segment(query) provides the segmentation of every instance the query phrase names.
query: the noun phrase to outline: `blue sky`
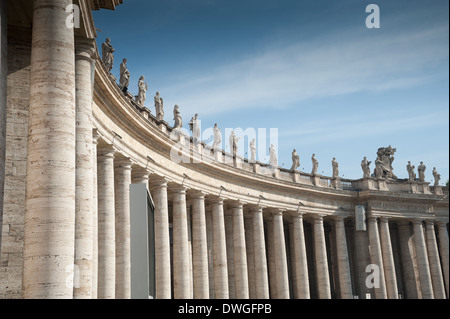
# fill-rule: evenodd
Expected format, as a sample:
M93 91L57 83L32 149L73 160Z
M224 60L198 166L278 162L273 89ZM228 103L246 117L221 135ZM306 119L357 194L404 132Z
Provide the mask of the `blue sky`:
M449 173L449 4L447 0L369 1L347 0L258 0L127 0L114 11L102 10L94 13L99 47L106 37L110 37L116 50L113 74L118 78L121 59L126 57L131 74L130 91L136 95L139 76L144 75L149 84L146 105L154 115L153 95L158 90L164 99L166 121L173 125L172 109L179 104L185 127L195 113L199 113L203 130L218 123L224 134L226 128L267 128L278 128L278 154L280 167L291 168L291 150L296 149L300 157L300 170L310 173L311 169L311 156L314 152L319 161L319 173L328 176L332 174L331 162L334 156L339 163L341 177L355 179L363 177L360 162L365 155L374 163L378 147L396 146L394 173L400 178L407 178L406 164L409 160L417 167L422 160L427 167L426 179L433 182L432 168L436 167L442 176L441 183L446 183ZM372 2L380 7L381 28L367 29L365 7ZM248 151L244 146L241 154Z

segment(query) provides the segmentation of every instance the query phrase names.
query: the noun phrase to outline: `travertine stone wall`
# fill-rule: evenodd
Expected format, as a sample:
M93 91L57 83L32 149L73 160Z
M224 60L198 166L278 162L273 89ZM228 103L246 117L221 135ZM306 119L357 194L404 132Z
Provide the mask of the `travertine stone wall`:
M7 14L6 1L1 1L0 4L0 254L1 252L2 224L3 210L4 183L5 173L6 138L6 114L7 105L6 107L7 91L7 20Z

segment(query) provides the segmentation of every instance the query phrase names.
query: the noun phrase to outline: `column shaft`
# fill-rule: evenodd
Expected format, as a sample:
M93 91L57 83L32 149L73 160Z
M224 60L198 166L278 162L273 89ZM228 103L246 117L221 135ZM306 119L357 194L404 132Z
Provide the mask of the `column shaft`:
M432 281L434 296L437 299L445 299L446 297L444 282L439 255L436 238L435 230L433 221L426 221L426 235L427 247L430 269Z
M116 263L115 248L115 207L114 184L114 155L115 151L110 146L99 146L98 153L98 235L98 299L114 299L115 297Z
M159 178L152 181L151 179L152 184L151 191L155 206L155 255L156 287L156 299L171 299L171 276L170 253L170 244L169 223L167 189L167 181Z
M189 299L191 294L190 275L189 245L188 238L187 209L186 208L186 188L181 186L173 188L173 254L174 298L177 299Z
M378 289L376 284L374 288L375 292L376 299L387 299L387 293L385 280L384 269L381 244L379 234L378 226L378 222L376 217L369 217L368 224L369 239L370 249L370 255L372 264L378 267L379 272L379 276L375 276L374 280L380 285Z
M421 288L422 296L423 299L434 299L433 289L427 251L426 248L426 244L423 229L422 220L414 220L413 223L415 243L416 251L417 263Z
M318 289L318 293L319 299L331 299L331 291L329 274L327 254L326 247L325 238L325 234L323 222L323 217L317 216L314 220L314 250L315 256L316 274Z
M255 277L255 281L256 299L269 299L268 269L267 266L266 252L264 230L264 225L262 208L257 208L253 209L253 221L254 259Z
M92 153L93 175L93 211L92 215L93 219L93 247L92 284L92 298L97 300L98 294L98 196L97 173L97 148L99 136L97 130L93 130L93 144L92 142L93 149Z
M225 223L224 219L223 200L221 199L216 199L212 204L213 241L213 253L214 275L215 299L229 299L228 276L226 247Z
M234 259L235 285L236 299L248 299L249 297L248 277L247 266L247 261L246 246L245 233L244 222L243 205L239 204L232 208L233 210L233 237Z
M206 227L205 204L204 194L197 192L192 197L192 227L193 261L193 277L194 299L209 299L209 280L208 257L207 236Z
M252 216L245 216L244 220L245 234L246 247L247 261L248 285L249 289L249 299L256 299L255 276L254 252L254 243L253 224L253 220Z
M289 283L287 262L286 249L283 220L283 216L282 212L274 212L273 215L273 227L274 237L275 253L275 264L277 284L277 299L289 299Z
M440 252L442 264L442 268L444 276L445 283L447 295L447 299L449 296L449 238L447 228L447 226L445 222L439 222L438 225L439 236Z
M0 1L0 254L1 256L2 228L3 213L4 193L5 169L6 145L6 130L7 108L7 67L8 69L7 57L7 1Z
M347 242L345 229L345 225L343 217L337 217L335 220L336 244L337 257L339 277L340 297L342 299L353 299L353 294L351 282L351 277L349 259Z
M93 139L92 134L92 85L91 78L93 63L91 57L94 51L93 42L87 41L77 41L75 73L76 77L76 202L75 249L75 264L78 266L79 278L78 286L74 287L74 298L79 299L90 299L92 295L93 251L93 170L92 143Z
M75 225L75 67L74 30L64 27L67 17L66 8L73 0L33 0L33 19L29 111L29 129L26 182L26 203L24 233L23 298L73 298L73 283L67 281L70 271L74 269Z
M307 258L305 238L303 221L303 217L300 213L293 216L293 243L295 254L294 253L295 261L295 278L296 282L297 294L298 299L310 299L309 277L308 270Z
M131 255L130 208L130 195L131 173L131 161L127 158L121 158L120 160L116 160L115 165L114 177L115 181L115 228L116 232L115 236L116 240L116 274L115 295L116 299L131 299Z
M380 232L382 251L384 271L386 283L387 297L390 299L398 299L398 290L396 274L390 234L389 227L388 218L380 218Z
M415 251L414 242L411 230L410 221L404 220L397 222L399 234L399 245L401 261L402 277L404 281L404 289L405 299L419 299L421 296L420 290L418 286L419 281L417 267L415 267Z

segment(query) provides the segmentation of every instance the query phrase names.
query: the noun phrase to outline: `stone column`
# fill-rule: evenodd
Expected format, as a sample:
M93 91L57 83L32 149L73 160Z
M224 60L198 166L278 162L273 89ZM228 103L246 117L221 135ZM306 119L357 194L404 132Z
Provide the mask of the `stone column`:
M190 265L189 254L188 231L187 217L186 200L186 188L183 186L176 186L171 189L173 197L173 255L174 299L190 299L190 270L189 272Z
M254 253L255 285L256 295L256 299L269 299L268 269L267 266L266 252L264 231L263 210L260 206L252 208L253 224L253 228L254 242L253 241Z
M339 277L340 297L342 299L353 299L353 295L350 269L348 249L345 228L344 218L341 216L336 216L335 219L336 244L336 248Z
M75 68L76 88L76 201L75 242L75 263L78 267L79 275L78 287L74 287L74 299L88 299L92 298L93 246L93 180L92 133L92 82L91 78L93 61L91 58L94 53L94 45L93 40L81 40L77 39L76 44Z
M256 299L255 278L254 250L253 222L252 215L246 214L244 218L245 236L246 247L247 259L247 269L248 279L249 295L249 299Z
M236 299L248 299L249 297L248 275L247 268L247 260L246 247L245 230L244 223L243 204L241 203L234 203L232 206L233 230L234 265L235 279L235 283Z
M67 282L68 270L74 269L75 233L75 83L75 65L74 30L66 27L65 22L67 18L66 8L73 0L33 0L33 21L30 82L28 152L27 161L25 223L24 228L23 298L73 298L73 283Z
M445 283L447 295L447 299L449 296L449 238L447 228L447 223L445 222L438 222L439 241L440 247L440 252L442 263L442 268L444 276Z
M310 295L309 280L307 258L305 238L304 231L303 218L303 214L297 213L292 215L293 236L293 240L292 244L295 252L294 256L295 258L295 278L296 282L297 294L298 299L310 299Z
M323 221L323 216L319 215L314 217L314 249L316 269L316 275L318 287L318 295L319 299L331 299L331 293L329 273L326 246L325 239L325 235Z
M391 299L398 299L398 290L396 274L390 234L389 227L388 218L384 217L380 217L380 230L381 244L383 260L384 271L386 283L387 298Z
M167 181L166 179L158 177L150 180L151 182L151 192L155 207L155 255L156 285L156 299L171 299L171 276L170 253L169 217L168 212Z
M97 150L99 135L96 129L93 130L92 153L93 177L92 183L93 181L93 208L92 212L93 218L93 260L92 271L93 269L92 278L92 299L97 299L98 295L98 196L97 173Z
M266 238L267 248L267 265L268 269L269 291L269 299L278 299L277 296L278 289L277 288L276 267L275 264L275 250L273 226L273 219L269 219L265 222L267 239Z
M289 283L287 261L286 248L284 232L283 217L283 212L280 210L276 210L272 212L273 220L274 243L275 249L274 251L275 255L275 262L277 285L277 299L289 299Z
M212 212L213 234L213 253L214 275L215 299L229 299L228 276L227 264L226 245L225 224L224 220L223 199L219 198L215 198L212 202Z
M194 299L209 299L209 282L208 255L205 208L205 194L199 191L191 193L192 205L192 234L193 256L193 275Z
M0 254L1 256L2 226L3 214L4 192L5 170L6 142L6 129L7 107L7 66L8 68L7 59L7 1L0 1Z
M427 248L432 281L434 296L437 299L445 299L446 295L440 260L439 255L434 226L434 221L430 220L426 220L426 234Z
M227 266L229 295L229 299L236 299L235 282L234 256L233 239L233 220L232 211L231 207L224 207L224 215L226 244Z
M418 269L421 289L423 299L434 299L433 289L427 251L426 248L426 244L424 235L423 230L422 220L416 219L413 222L414 235L416 252L417 262Z
M116 250L116 272L115 295L115 299L131 299L131 248L130 243L131 239L130 226L130 190L132 163L130 159L122 157L115 160L114 181L115 179L115 228Z
M115 299L116 264L115 245L115 217L114 162L114 157L115 151L112 146L101 144L98 148L98 157L97 161L98 177L98 299Z
M379 288L374 287L375 295L376 299L387 299L387 293L385 281L384 268L381 244L379 234L377 217L372 216L368 218L368 230L369 234L370 254L372 264L378 267L379 273L379 278L374 272L375 279L373 279L379 283Z

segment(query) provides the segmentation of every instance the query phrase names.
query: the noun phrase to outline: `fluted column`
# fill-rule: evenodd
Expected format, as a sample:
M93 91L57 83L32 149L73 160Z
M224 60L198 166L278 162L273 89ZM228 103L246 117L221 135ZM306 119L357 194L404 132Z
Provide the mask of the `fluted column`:
M289 299L289 283L287 261L287 257L285 241L283 219L283 212L280 210L275 210L272 212L273 220L274 243L275 247L275 263L277 283L277 299Z
M26 203L24 229L23 275L23 298L73 298L73 284L67 279L74 267L75 233L75 68L74 30L64 26L67 18L66 8L73 0L33 0L33 18L29 110L29 127L26 184Z
M98 195L97 172L97 149L99 136L98 132L95 128L93 131L92 150L93 180L92 179L93 185L93 213L92 211L93 219L93 248L92 285L92 298L97 300L98 294Z
M308 267L306 249L303 220L303 214L299 213L295 213L292 217L293 235L293 240L292 244L294 249L295 278L296 282L297 295L298 299L310 299L309 277L308 272Z
M347 242L345 228L344 218L341 216L336 216L335 219L336 245L336 247L339 277L340 297L342 299L353 299L352 282L350 270L350 266L349 259Z
M76 202L75 247L75 263L78 267L79 276L78 286L74 288L74 299L90 299L92 295L93 237L93 168L92 145L92 82L91 78L93 61L91 58L94 52L94 45L93 40L76 40L76 65L75 69L76 81Z
M112 146L101 144L98 148L97 168L98 172L98 299L115 299L115 265L116 261L115 250L115 218L114 173L114 157L115 151Z
M233 237L234 259L235 284L236 298L239 299L248 299L249 297L248 275L247 268L247 259L246 248L245 229L244 224L243 203L233 203L232 207L233 229Z
M435 231L434 226L434 221L430 220L426 220L426 235L427 247L430 269L433 288L434 296L437 299L445 299L446 297L444 282L437 244Z
M323 216L319 215L314 217L314 254L316 265L316 271L317 287L319 299L331 299L330 276L328 272L328 267L327 248L325 242L325 231L323 227Z
M171 281L170 248L169 222L168 207L167 184L167 180L163 178L151 178L151 192L155 207L155 251L156 293L156 299L171 299Z
M255 281L256 299L269 299L268 269L267 266L266 251L264 231L263 211L261 207L252 207L253 225L253 235L254 259Z
M209 299L209 280L208 257L207 236L206 227L205 204L205 197L204 193L198 191L191 194L192 204L192 234L193 256L193 277L194 299Z
M379 273L379 278L376 278L379 284L379 288L374 288L376 299L387 299L387 293L385 281L384 268L381 245L378 227L378 222L377 217L371 216L368 219L369 245L370 243L370 255L372 264L378 267Z
M426 245L423 229L422 220L417 219L413 220L413 225L415 242L417 263L422 294L422 299L434 299L434 296L429 263L428 259L428 255Z
M439 241L440 245L440 252L442 263L442 268L444 276L445 283L447 295L447 298L449 298L449 238L447 228L447 223L445 222L438 222Z
M227 262L226 245L225 224L224 220L223 199L219 198L215 198L212 202L212 212L213 234L213 254L214 276L215 298L218 299L229 299L228 277Z
M384 217L380 217L380 232L383 262L386 285L387 297L390 299L398 299L398 291L396 274L391 240L389 226L388 218Z
M186 188L183 186L176 186L171 189L173 197L173 255L174 299L189 299L191 294L190 275L190 267L188 233L186 201Z
M116 159L115 164L114 178L115 180L115 226L116 232L115 236L116 240L116 274L115 295L116 299L131 299L131 248L130 244L131 240L130 225L130 195L131 173L132 163L130 159L121 157L120 159Z

